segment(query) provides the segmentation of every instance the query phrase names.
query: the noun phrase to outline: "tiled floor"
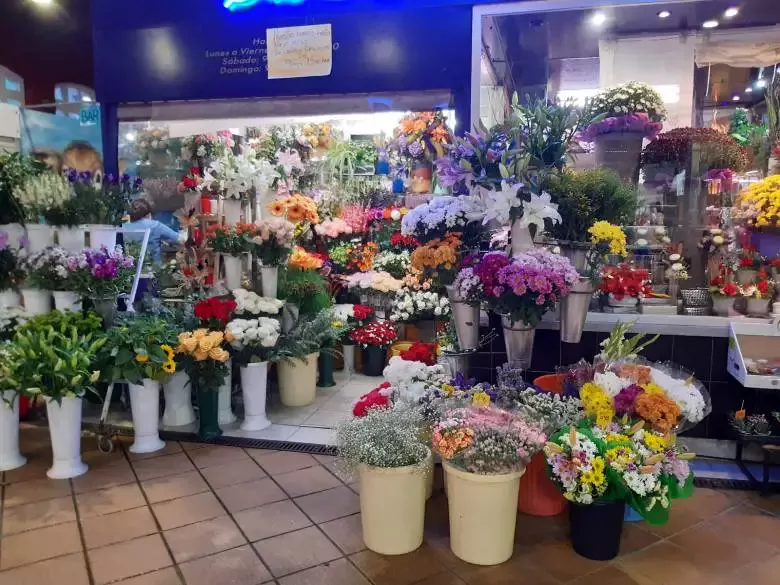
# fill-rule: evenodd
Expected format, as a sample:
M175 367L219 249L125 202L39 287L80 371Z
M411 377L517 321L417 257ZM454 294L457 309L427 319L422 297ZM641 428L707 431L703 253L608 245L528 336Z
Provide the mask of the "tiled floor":
M0 585L259 585L266 582L282 585L721 585L777 585L780 573L780 497L766 500L748 492L699 489L693 499L676 502L669 525L625 524L621 556L612 563L591 562L574 554L567 540L568 523L565 515L552 518L518 517L515 556L503 565L492 567L471 566L454 557L448 547L447 499L438 488L428 505L425 544L417 552L399 557L384 557L365 550L361 539L358 488L340 473L331 457L184 443L169 443L163 452L141 457L126 454L124 447L109 456L97 452L92 437L82 441L90 472L69 482L45 479L50 450L46 429L24 428L21 449L30 458L27 466L4 474L0 548Z
M242 431L240 427L242 411L240 391L234 391L233 402L233 411L238 417L235 423L221 425L225 436L327 445L333 443L333 429L345 418L349 416L351 406L357 398L379 385L383 379L356 374L349 375L340 370L334 373L336 386L329 388L317 388L317 396L313 404L301 407L286 407L281 404L278 393L270 391L268 401L268 417L274 425L262 431ZM131 416L129 408L113 404L109 414L109 423L121 427L132 428ZM96 405L89 405L90 410L84 417L90 422L96 422L100 415L100 407ZM184 432L196 432L196 425L181 427L161 427L165 430Z

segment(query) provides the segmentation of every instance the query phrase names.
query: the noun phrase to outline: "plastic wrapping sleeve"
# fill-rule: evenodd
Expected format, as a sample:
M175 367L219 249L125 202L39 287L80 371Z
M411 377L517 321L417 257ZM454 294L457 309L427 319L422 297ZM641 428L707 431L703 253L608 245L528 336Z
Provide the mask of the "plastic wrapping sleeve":
M564 376L563 385L563 394L566 396L579 396L579 389L587 382L593 381L596 369L592 364L581 358L577 363L556 368L556 373Z

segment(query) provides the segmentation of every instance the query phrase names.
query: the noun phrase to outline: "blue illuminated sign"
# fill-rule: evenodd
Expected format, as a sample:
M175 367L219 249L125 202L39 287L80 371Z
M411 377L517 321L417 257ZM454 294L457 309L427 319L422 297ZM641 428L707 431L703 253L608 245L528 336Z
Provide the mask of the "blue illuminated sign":
M223 0L224 7L231 11L238 11L247 9L261 3L265 3L277 5L298 5L302 4L307 0Z

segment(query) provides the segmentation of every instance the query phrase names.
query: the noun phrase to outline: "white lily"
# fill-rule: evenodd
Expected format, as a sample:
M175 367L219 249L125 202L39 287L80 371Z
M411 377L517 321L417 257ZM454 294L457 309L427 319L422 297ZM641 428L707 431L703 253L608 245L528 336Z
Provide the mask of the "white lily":
M523 206L523 202L517 196L517 192L520 186L516 184L510 185L506 181L502 181L500 191L489 191L485 189L481 190L482 194L485 199L485 212L483 220L483 226L494 220L503 225L509 223L512 208Z
M544 191L541 195L531 194L531 201L522 202L523 214L519 221L521 226L526 227L536 225L537 233L541 233L545 228L545 220L549 219L554 225L561 222L562 218L558 210L558 205L553 203L549 194Z

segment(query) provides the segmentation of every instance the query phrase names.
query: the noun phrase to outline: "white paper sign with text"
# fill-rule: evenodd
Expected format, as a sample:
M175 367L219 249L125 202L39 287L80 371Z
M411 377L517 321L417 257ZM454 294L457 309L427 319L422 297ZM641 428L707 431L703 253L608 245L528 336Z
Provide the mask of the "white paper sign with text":
M304 77L327 76L331 74L333 49L331 24L327 24L317 25L277 28L269 28L266 32L268 79L276 79Z

